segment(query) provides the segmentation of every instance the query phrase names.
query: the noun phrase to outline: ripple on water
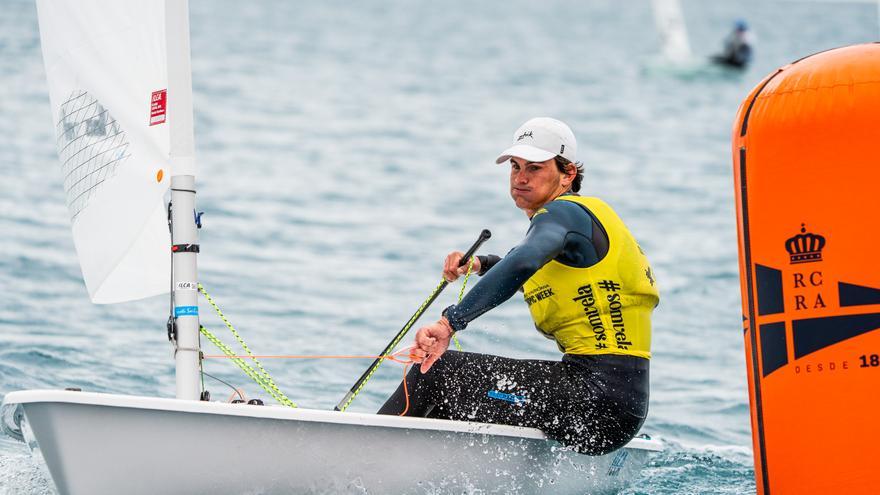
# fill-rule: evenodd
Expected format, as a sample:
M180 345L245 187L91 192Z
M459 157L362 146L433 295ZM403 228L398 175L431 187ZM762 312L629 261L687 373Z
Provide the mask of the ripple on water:
M56 348L55 350L42 348L35 349L17 349L0 352L0 361L15 363L26 367L49 368L58 368L71 367L75 363L67 357L74 353L73 349Z
M751 450L740 446L710 446L694 449L670 443L664 451L651 457L638 482L623 492L622 495L702 495L707 494L736 495L755 494L754 474Z

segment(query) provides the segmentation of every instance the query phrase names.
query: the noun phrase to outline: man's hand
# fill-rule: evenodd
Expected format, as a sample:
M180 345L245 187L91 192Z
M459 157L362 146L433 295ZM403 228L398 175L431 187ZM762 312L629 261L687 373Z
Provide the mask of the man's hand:
M414 362L421 363L420 371L425 374L448 348L451 338L453 332L451 326L445 318L441 318L438 322L421 328L417 332L415 338L415 346L412 351L412 357Z
M464 255L465 254L459 251L454 251L447 256L444 264L443 273L443 277L450 282L455 281L459 276L467 273L468 265L469 260L463 266L459 266ZM473 264L472 273L479 273L481 266L478 256L473 256Z

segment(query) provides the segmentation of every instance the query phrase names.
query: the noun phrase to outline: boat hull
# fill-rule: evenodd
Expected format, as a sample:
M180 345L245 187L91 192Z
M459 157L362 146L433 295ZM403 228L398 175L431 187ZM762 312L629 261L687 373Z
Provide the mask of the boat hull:
M637 438L621 450L604 456L579 455L546 438L539 430L501 425L238 404L212 403L67 391L29 391L9 393L3 401L3 431L26 441L35 454L41 455L60 494L251 493L267 494L308 493L617 493L637 475L650 453L661 449L659 441Z

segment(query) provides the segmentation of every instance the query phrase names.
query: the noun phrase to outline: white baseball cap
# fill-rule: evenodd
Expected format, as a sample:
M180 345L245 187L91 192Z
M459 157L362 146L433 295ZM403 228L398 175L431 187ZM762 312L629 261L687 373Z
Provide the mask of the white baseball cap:
M507 161L512 157L522 158L530 162L542 162L550 159L558 155L572 162L576 161L577 142L574 134L566 124L556 119L545 117L539 117L528 120L516 130L513 140L513 145L504 151L495 161L499 164Z

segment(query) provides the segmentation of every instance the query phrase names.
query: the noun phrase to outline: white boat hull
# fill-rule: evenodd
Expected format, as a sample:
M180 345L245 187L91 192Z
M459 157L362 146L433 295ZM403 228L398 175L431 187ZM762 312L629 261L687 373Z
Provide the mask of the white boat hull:
M26 391L7 394L2 404L2 430L27 442L37 457L41 455L60 494L178 494L403 493L616 493L636 477L651 452L662 450L660 442L639 437L617 452L595 457L577 454L546 438L539 430L512 426L251 405L202 402L66 391Z

